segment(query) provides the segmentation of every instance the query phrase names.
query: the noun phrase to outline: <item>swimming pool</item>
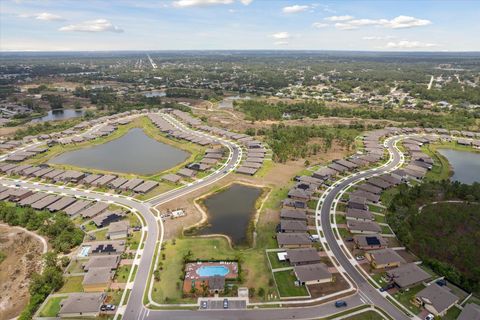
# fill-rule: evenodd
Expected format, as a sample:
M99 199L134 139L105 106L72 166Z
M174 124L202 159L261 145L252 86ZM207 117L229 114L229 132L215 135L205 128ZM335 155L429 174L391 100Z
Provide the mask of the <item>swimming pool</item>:
M225 276L230 272L228 267L222 266L202 266L196 270L196 273L201 277L224 276Z
M80 257L87 257L90 250L90 246L85 246L81 248L81 250L78 255Z

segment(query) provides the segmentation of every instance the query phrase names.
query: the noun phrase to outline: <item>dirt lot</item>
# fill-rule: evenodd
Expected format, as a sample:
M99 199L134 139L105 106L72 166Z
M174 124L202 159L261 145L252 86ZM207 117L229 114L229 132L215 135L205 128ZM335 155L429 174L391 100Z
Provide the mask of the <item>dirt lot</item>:
M16 317L21 312L28 302L29 297L28 290L28 286L30 277L33 272L39 272L41 267L41 261L42 245L39 240L19 229L2 225L0 225L0 251L6 255L5 259L0 265L0 319L10 319Z

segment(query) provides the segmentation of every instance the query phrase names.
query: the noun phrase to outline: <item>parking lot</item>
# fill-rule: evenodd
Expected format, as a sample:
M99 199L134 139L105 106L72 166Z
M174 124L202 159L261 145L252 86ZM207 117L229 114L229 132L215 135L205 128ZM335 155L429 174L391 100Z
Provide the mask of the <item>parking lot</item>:
M224 300L226 299L220 298L214 298L210 299L202 299L200 303L200 309L205 310L217 310L222 309L220 310L229 309L246 309L247 304L247 300L245 299L237 299L239 298L232 299L228 299L228 303L226 303L224 307Z

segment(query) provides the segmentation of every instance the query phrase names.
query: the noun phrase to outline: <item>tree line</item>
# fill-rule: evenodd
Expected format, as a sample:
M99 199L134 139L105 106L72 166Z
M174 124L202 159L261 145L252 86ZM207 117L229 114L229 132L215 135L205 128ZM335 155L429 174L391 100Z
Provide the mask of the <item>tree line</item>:
M477 247L480 239L480 184L476 183L469 185L444 180L439 182L426 182L414 187L403 185L398 187L398 194L394 196L388 208L387 221L403 244L422 259L424 263L437 273L467 290L478 293L480 289L480 252ZM459 203L444 202L449 200L462 201ZM442 203L431 204L438 201Z

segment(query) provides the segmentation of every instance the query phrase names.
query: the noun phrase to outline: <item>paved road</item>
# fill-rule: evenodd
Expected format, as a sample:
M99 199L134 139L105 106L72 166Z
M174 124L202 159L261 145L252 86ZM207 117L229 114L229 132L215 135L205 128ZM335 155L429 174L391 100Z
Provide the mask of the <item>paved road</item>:
M344 189L355 182L389 170L393 168L399 164L401 159L401 155L394 147L395 142L402 138L394 138L388 142L387 147L393 156L392 161L386 166L378 169L370 170L348 178L334 187L325 197L319 213L323 231L327 242L335 257L350 277L356 284L362 295L367 297L370 303L383 309L395 319L411 319L381 295L379 291L369 284L362 274L353 266L337 242L336 238L331 227L330 218L330 211L336 196Z

